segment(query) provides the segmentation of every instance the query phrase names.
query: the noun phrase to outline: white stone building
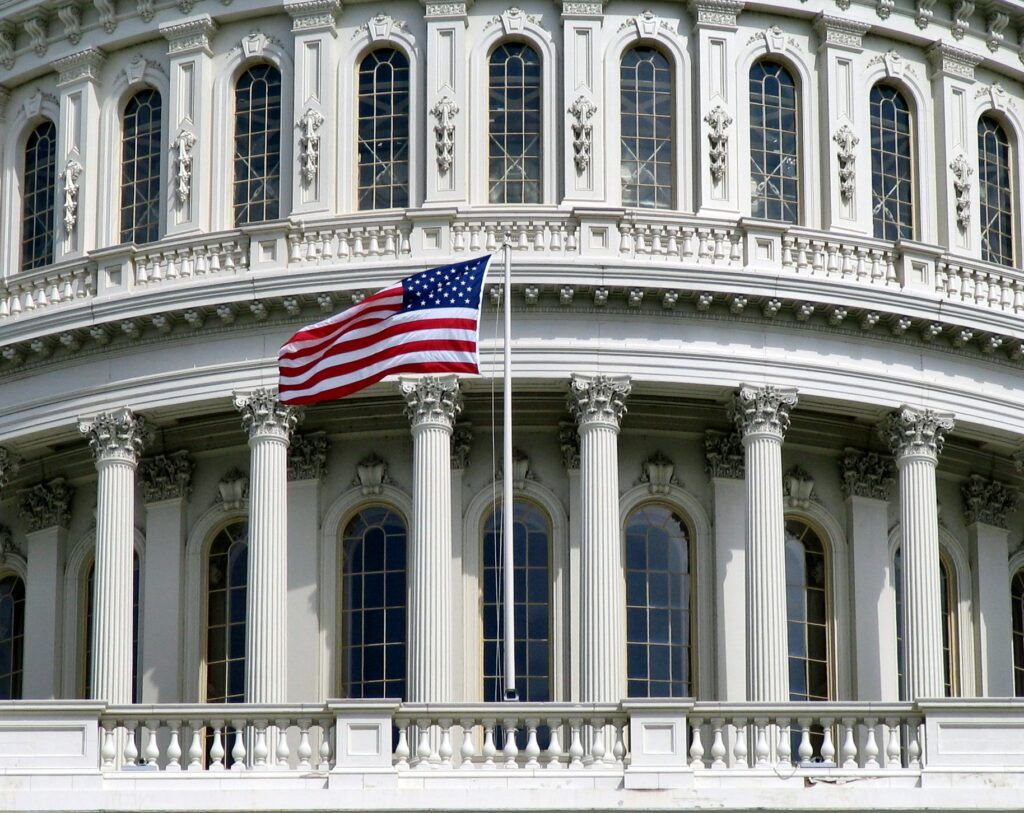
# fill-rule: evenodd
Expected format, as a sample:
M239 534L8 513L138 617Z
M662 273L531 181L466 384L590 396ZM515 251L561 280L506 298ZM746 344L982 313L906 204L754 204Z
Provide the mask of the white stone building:
M0 807L12 810L651 810L694 806L724 809L1019 809L1024 766L1024 533L1016 502L1024 444L1024 38L1024 7L1014 0L599 1L337 3L332 0L11 0L0 7ZM385 381L350 399L297 411L275 401L277 347L295 330L414 270L496 251L509 240L513 259L518 704L501 703L500 538L492 515L500 489L500 290L485 295L481 377Z

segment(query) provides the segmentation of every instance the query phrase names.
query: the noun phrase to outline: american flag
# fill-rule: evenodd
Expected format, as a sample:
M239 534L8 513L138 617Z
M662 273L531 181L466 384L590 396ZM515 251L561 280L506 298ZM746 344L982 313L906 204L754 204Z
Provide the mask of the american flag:
M342 398L395 373L479 373L478 334L483 284L491 255L455 264L429 269L406 278L370 296L349 309L300 330L279 350L279 398L283 403L308 404Z

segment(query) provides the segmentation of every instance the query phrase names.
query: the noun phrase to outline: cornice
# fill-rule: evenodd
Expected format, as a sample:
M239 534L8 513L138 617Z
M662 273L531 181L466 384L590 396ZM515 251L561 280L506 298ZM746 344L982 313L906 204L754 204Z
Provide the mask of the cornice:
M186 20L159 25L159 31L169 43L168 52L173 54L196 50L200 50L210 53L210 39L219 27L209 14L202 14Z
M97 48L88 48L54 61L53 66L58 74L57 87L64 87L82 81L99 82L99 71L106 60L105 52Z
M939 41L927 49L926 56L931 66L932 76L947 76L973 82L974 78L974 69L983 61L982 57L964 49Z

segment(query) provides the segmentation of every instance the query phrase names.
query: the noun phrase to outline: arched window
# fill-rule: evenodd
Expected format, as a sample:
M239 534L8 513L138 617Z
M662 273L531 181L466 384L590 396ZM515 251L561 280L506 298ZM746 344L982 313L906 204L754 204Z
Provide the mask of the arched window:
M651 46L636 46L623 53L620 67L621 105L621 172L623 205L656 208L671 208L673 204L673 95L671 64L666 56Z
M407 527L404 519L396 511L384 506L371 506L361 510L345 526L342 542L342 695L351 698L404 698L406 694L406 596Z
M159 216L161 189L161 167L163 152L161 127L162 101L160 93L154 89L144 89L132 96L126 104L123 117L121 176L121 242L141 244L159 240Z
M830 699L830 626L828 565L824 543L818 532L808 524L798 519L786 519L786 540L785 545L789 655L790 701L824 701Z
M979 166L979 184L982 260L1012 266L1014 262L1013 200L1013 190L1011 176L1011 156L1009 140L1005 129L993 115L982 115L978 122Z
M957 668L956 644L958 635L956 608L957 604L957 595L953 568L945 555L940 555L940 596L942 619L942 643L944 678L944 696L953 697L959 695ZM893 570L895 594L897 637L897 665L899 694L900 700L905 700L908 695L906 684L904 619L903 618L903 595L901 553L901 548L897 548L894 557Z
M56 187L56 125L51 121L45 121L37 126L29 135L25 145L22 210L21 268L27 270L50 264L54 261L54 218Z
M516 688L519 699L528 702L543 702L552 700L551 671L551 521L544 511L528 500L516 499L514 503L513 522L514 559ZM502 509L500 503L488 513L484 525L482 542L483 578L483 697L485 701L501 701L504 697L503 556Z
M888 240L912 239L914 232L913 171L911 120L910 109L903 95L897 89L885 84L875 84L870 92L872 182L872 216L875 237Z
M410 74L408 58L400 51L391 47L372 51L364 57L359 67L358 128L357 144L358 160L358 206L359 210L402 208L409 206L409 140Z
M762 59L751 67L749 78L750 113L751 197L752 217L793 223L797 223L800 215L799 186L798 92L791 74L782 64Z
M82 651L85 655L82 659L83 669L80 679L83 698L92 698L93 627L94 623L94 604L95 560L89 564L86 576L86 600L84 620L84 630ZM132 615L132 703L137 702L138 686L139 601L140 589L140 564L137 550L133 556L133 592Z
M281 74L274 66L261 63L251 67L240 75L235 87L234 201L234 221L236 226L273 220L279 218L281 185Z
M211 543L208 559L207 580L206 675L205 701L212 703L244 702L245 689L245 645L247 621L247 598L248 522L238 519L219 531Z
M1011 585L1012 617L1012 641L1014 672L1014 689L1016 697L1024 697L1024 569L1014 575Z
M630 512L625 525L625 555L628 697L693 697L691 630L691 571L690 534L687 523L678 512L660 503L647 503Z
M499 204L540 203L542 175L541 110L541 60L533 48L521 42L504 42L494 49L489 59L489 172L489 202Z
M25 588L23 580L18 575L11 574L0 578L0 700L11 700L22 699L23 643L24 635Z

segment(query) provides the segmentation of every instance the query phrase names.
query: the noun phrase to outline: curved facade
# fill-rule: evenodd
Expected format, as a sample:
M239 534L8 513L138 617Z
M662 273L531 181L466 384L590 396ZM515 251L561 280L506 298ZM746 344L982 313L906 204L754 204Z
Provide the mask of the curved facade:
M1017 487L1024 460L1024 219L1024 48L1013 36L1024 20L1017 3L808 0L798 5L709 0L681 4L440 2L369 4L100 1L90 4L18 3L0 12L0 699L103 701L80 711L99 771L141 761L154 767L346 769L370 764L358 725L375 726L384 772L452 765L598 767L631 788L693 786L701 767L756 768L816 760L859 772L889 771L925 796L894 796L891 804L955 805L922 779L922 764L958 777L997 764L1016 777L1024 724L1011 697L1024 694L1024 620ZM519 718L487 717L502 687L500 482L500 285L486 284L480 378L387 381L342 401L294 411L274 399L277 348L295 331L416 270L499 251L508 242L513 266L517 635ZM980 741L994 718L1012 734L976 754L955 743ZM727 807L754 803L726 783L714 791ZM150 723L117 709L150 703ZM204 704L249 703L234 717ZM803 805L783 787L769 805Z

